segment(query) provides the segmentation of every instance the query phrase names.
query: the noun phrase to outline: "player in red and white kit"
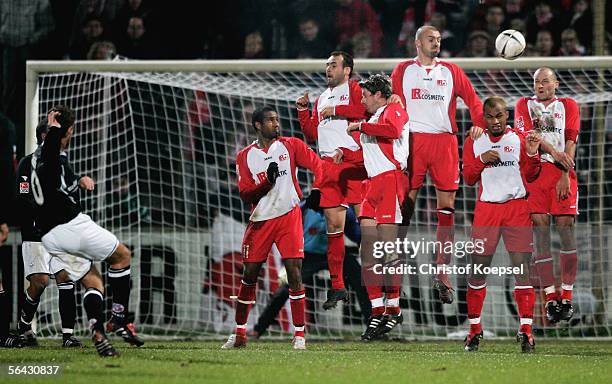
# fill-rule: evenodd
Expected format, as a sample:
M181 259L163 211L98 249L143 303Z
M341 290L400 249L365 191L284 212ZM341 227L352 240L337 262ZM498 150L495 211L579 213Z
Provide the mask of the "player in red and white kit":
M537 70L534 75L534 96L528 98L524 97L518 100L515 110L515 127L527 132L533 130L539 131L543 135L542 153L542 172L536 181L527 185L531 215L535 229L536 248L535 267L546 296L546 315L548 320L553 323L563 320L570 320L574 311L571 303L573 287L576 279L577 260L576 237L574 230L575 217L578 213L577 208L578 191L576 174L573 168L577 138L580 128L579 106L572 98L559 98L555 95L559 82L554 71L546 66ZM553 258L551 254L550 216L553 216L560 239L561 295L557 297L553 268Z
M305 349L304 327L305 321L304 303L305 291L301 281L301 266L304 252L302 218L299 202L301 198L301 191L297 178L297 165L314 171L316 181L321 178L322 162L315 153L300 139L289 137L280 137L279 116L272 107L264 107L253 112L252 123L257 135L256 141L238 153L236 163L240 196L247 203L252 204L250 220L243 239L242 250L244 269L236 306L236 331L221 348L228 349L246 346L246 331L247 321L251 306L255 303L257 281L261 267L266 260L272 247L276 247L285 265L289 285L290 303L294 328L293 349Z
M391 75L393 91L401 100L409 116L410 146L411 155L408 166L410 181L407 204L404 210L407 222L413 213L418 191L423 184L426 174L429 174L436 188L438 225L436 239L443 244L454 241L454 214L455 198L459 183L459 158L457 138L456 109L456 98L461 97L469 109L473 125L477 127L483 127L482 104L469 80L461 68L454 64L439 60L441 36L438 30L431 26L423 26L416 31L415 42L418 54L416 58L402 62L396 66ZM447 275L439 272L434 280L434 288L438 290L442 302L449 304L453 302L452 287ZM436 256L436 265L450 264L450 255L440 250Z
M499 97L491 97L484 102L484 116L487 126L486 132L474 141L470 136L465 141L463 151L463 173L465 182L470 186L480 181L474 216L472 235L476 250L471 256L471 269L466 297L470 330L465 340L464 351L477 351L482 334L480 318L486 294L486 275L482 268L490 266L500 238L503 237L505 246L510 256L513 267L521 267L520 273L515 273L515 284L514 295L520 318L520 328L516 338L521 344L523 352L533 352L535 344L532 334L533 311L535 300L535 294L529 278L529 262L532 252L532 229L527 198L526 184L537 178L541 167L538 150L542 137L534 132L526 137L519 131L506 126L509 115L505 101Z
M398 235L398 227L403 220L400 208L404 200L408 179L405 173L408 160L409 148L408 115L400 104L387 102L392 94L390 80L384 75L376 74L359 84L363 90L362 102L371 116L368 122L353 122L348 125L347 132L360 132L363 160L369 177L359 217L362 234L360 250L364 280L372 306L372 313L365 331L360 338L365 341L373 340L389 332L404 320L399 306L401 283L401 275L377 274L375 266L382 264L389 266L399 263L398 255L394 253L385 255L385 259L378 260L374 257L373 248L375 241L396 242ZM343 148L343 160L351 161L350 156L357 154ZM386 304L383 300L383 287L385 292Z
M316 100L311 115L309 111L309 99L307 93L295 101L301 128L309 141L317 141L319 153L324 162L324 173L320 185L320 205L323 209L327 224L328 246L327 255L332 287L323 306L325 310L335 307L338 301L349 299L344 285L343 274L343 263L345 251L344 240L344 228L348 204L352 205L356 214L360 211L362 181L368 177L362 161L340 161L342 153L339 148L343 148L357 152L361 150L357 133L351 136L346 130L349 122L362 120L366 117L365 108L361 103L362 92L357 81L350 80L353 68L353 58L345 52L333 51L327 61L326 70L328 87ZM312 192L318 194L318 190Z

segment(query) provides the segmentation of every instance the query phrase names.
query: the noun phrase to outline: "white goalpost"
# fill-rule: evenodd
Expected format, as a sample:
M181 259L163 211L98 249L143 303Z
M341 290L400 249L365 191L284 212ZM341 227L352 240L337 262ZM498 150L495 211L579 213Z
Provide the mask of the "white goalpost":
M312 102L325 87L324 60L188 61L29 61L27 65L26 106L26 153L35 149L35 127L52 105L66 104L76 111L75 133L68 154L77 174L88 175L96 179L96 191L82 195L83 208L94 220L117 235L133 252L133 283L130 308L138 328L145 334L175 336L220 336L232 331L233 315L231 296L237 294L240 272L240 246L249 211L238 196L234 165L236 153L255 138L249 118L256 107L271 105L280 113L282 135L302 137L294 104L296 98L309 91ZM503 96L511 109L519 97L533 95L532 74L540 66L555 68L561 84L557 95L575 98L581 108L581 126L575 162L579 183L578 250L578 275L575 291L576 316L569 324L551 325L544 322L540 293L537 302L535 327L549 337L612 337L612 267L611 262L612 214L612 57L565 58L473 59L449 59L463 67L481 99L494 95ZM401 303L405 318L398 335L410 338L458 337L467 326L464 281L457 280L456 303L442 307L433 297L430 281L424 275L405 279ZM351 302L328 312L321 309L329 284L327 271L321 271L309 282L308 334L325 337L357 336L362 330L367 301L359 287L351 288ZM500 337L515 335L518 319L511 294L514 282L511 278L491 277L483 315L483 328ZM435 192L429 180L419 193L411 236L435 236ZM461 184L456 203L456 240L468 240L477 189ZM257 303L248 320L252 327L279 285L280 263L272 254L257 293ZM54 335L60 327L56 293L51 285L42 298L38 314L39 334ZM401 59L356 59L354 73L362 78L373 73L389 73ZM271 336L290 331L290 308L286 304L269 330ZM461 101L456 112L460 133L465 133L471 124L468 111ZM508 255L500 244L493 265L509 265ZM311 174L300 172L298 179L305 193L310 188ZM357 258L356 244L349 243L347 257ZM558 259L558 241L553 235L553 245ZM427 254L414 262L429 262ZM81 331L86 323L79 317Z

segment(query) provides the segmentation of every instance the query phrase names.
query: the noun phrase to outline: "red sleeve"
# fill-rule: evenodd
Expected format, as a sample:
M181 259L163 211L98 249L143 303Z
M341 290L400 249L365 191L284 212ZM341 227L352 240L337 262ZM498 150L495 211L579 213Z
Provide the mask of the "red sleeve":
M361 150L353 151L347 148L341 147L337 149L339 149L342 151L343 155L343 161L353 164L363 164L364 160L363 155L363 151Z
M522 97L518 101L515 107L514 116L514 128L519 130L523 132L530 132L533 128L533 123L530 116L529 112L526 98Z
M399 64L395 67L391 75L392 89L393 94L399 95L404 106L406 106L406 99L403 90L403 78L405 70L409 63L408 61Z
M322 177L322 161L313 150L300 139L291 137L289 138L292 148L293 148L295 164L301 167L308 169L313 172L315 179L315 184L319 183Z
M469 137L467 137L464 142L462 159L463 157L463 177L465 182L470 186L475 184L479 181L481 174L485 167L485 165L480 158L475 156L473 148L473 140Z
M518 132L521 142L520 160L519 165L522 174L527 182L532 182L537 179L541 169L541 162L539 153L533 156L530 156L527 154L525 142L525 136L519 132Z
M309 109L302 110L298 110L298 117L301 128L305 136L308 141L313 142L317 140L318 136L318 126L319 122L318 115L318 97L315 102L313 110L311 115Z
M361 103L362 97L362 92L361 88L357 82L352 80L349 83L349 105L337 105L334 111L336 116L344 117L350 120L358 120L366 118L366 110L365 106Z
M485 128L486 126L483 115L483 106L471 83L468 78L460 67L456 65L452 65L454 82L455 90L454 89L456 95L462 98L462 99L469 109L473 125Z
M400 107L397 103L387 105L379 120L382 122L376 123L361 123L361 131L371 136L372 136L390 139L396 139L400 137L404 126L408 120L407 112Z
M252 179L246 158L247 151L243 150L238 155L236 161L236 172L238 176L238 186L241 199L246 203L255 204L272 189L273 185L268 182L267 178L263 178L259 184L255 184L254 180Z
M580 113L579 108L576 102L572 99L563 99L563 101L565 108L565 139L566 141L570 140L576 142L577 142L577 138L580 128Z

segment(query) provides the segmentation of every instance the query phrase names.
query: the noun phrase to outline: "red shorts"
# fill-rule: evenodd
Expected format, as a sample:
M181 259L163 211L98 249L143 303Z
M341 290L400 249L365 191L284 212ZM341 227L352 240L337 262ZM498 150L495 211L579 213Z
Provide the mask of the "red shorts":
M454 191L458 190L459 184L459 159L457 137L453 134L442 134L410 133L410 154L408 162L408 167L410 178L410 189L418 189L423 185L427 171L437 190Z
M340 206L348 206L348 204L358 204L362 202L361 187L362 181L367 178L367 173L364 166L360 166L345 162L336 165L331 158L325 157L323 165L323 177L320 186L321 195L320 202L320 208L328 208Z
M407 175L401 171L387 171L372 178L364 184L364 197L359 218L371 218L375 219L377 224L398 224L402 223L402 216L400 208L405 196L406 187L408 180Z
M300 207L296 206L289 212L279 217L263 221L256 222L250 221L245 232L242 245L242 262L265 262L273 244L276 244L282 259L303 258L304 254L304 242L303 235L302 216Z
M530 216L528 203L526 199L516 199L503 203L490 203L477 201L474 213L474 218L472 230L472 241L482 240L484 244L477 246L475 254L481 256L491 256L495 253L500 237L503 237L504 244L508 252L532 253L533 249L533 239L532 224Z
M578 215L577 205L578 195L577 178L573 169L570 173L570 193L567 199L561 200L557 200L556 184L561 176L562 171L553 164L548 162L543 162L541 171L537 179L531 183L527 183L528 197L530 212L535 213L557 215Z

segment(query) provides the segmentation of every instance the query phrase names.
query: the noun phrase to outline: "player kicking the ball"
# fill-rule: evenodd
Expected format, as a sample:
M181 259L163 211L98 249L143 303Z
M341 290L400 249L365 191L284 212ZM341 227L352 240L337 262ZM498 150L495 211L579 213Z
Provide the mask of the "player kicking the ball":
M43 247L54 257L69 254L93 261L104 261L110 266L107 277L113 294L112 319L107 325L107 331L115 333L134 346L140 346L145 343L136 335L133 324L129 323L127 318L130 290L130 271L131 251L111 233L93 222L89 216L82 213L80 204L78 180L67 161L63 161L61 154L68 146L74 130L75 116L70 108L63 106L55 106L48 114L48 132L43 143L32 155L32 173L30 183L36 206L34 210L34 219L36 227L41 231ZM93 340L101 356L107 356L108 349L104 347L108 342L100 315L102 308L102 295L99 294L94 308L101 310L94 316L88 312Z
M532 252L532 228L527 200L526 183L536 179L541 168L538 150L542 139L539 134L533 133L526 137L521 132L506 126L508 113L505 101L499 97L491 97L484 102L484 117L487 127L485 133L476 140L468 137L465 142L463 151L464 177L467 184L472 185L480 181L472 231L473 242L482 244L479 251L471 255L471 273L468 281L467 302L470 331L465 340L464 351L476 351L483 334L480 319L482 309L486 294L486 276L482 271L476 270L474 266L489 267L501 236L502 236L513 267L520 267L520 273L515 273L515 286L514 295L520 318L520 328L516 338L521 344L523 352L534 352L535 344L531 329L535 296L534 290L529 281L529 262Z
M315 174L315 181L321 178L322 162L314 152L300 139L280 136L279 116L274 109L267 106L253 112L252 124L257 136L256 141L238 153L236 163L240 195L244 202L252 204L250 220L243 239L242 251L244 270L237 298L235 318L236 324L235 332L221 348L228 349L244 347L247 342L247 321L251 306L255 303L257 282L260 270L273 246L277 248L285 265L289 287L289 296L294 330L293 349L306 349L305 336L305 291L301 279L301 270L304 248L302 217L299 205L301 193L297 179L297 166L309 169Z

